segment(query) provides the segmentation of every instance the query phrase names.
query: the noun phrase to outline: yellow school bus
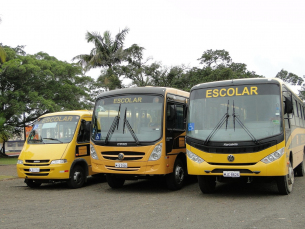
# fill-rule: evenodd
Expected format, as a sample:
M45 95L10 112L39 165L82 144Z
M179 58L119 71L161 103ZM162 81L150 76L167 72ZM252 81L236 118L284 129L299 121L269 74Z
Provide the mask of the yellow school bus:
M231 180L235 178L245 179L249 182L262 177L266 180L276 180L278 189L280 194L289 194L292 190L294 182L294 175L304 176L305 112L303 103L281 80L275 79L260 78L256 79L242 79L205 83L192 87L190 95L190 103L188 115L188 127L186 140L187 150L187 162L189 174L198 175L199 187L203 193L210 193L215 191L217 181Z
M90 160L90 127L92 116L92 111L82 110L77 111L69 111L50 113L42 116L35 122L20 154L17 163L17 173L20 178L24 178L27 185L32 188L38 187L43 183L47 183L57 181L66 181L70 188L78 188L83 186L88 176L93 175Z
M123 187L126 179L139 179L157 175L166 176L168 188L174 190L182 188L187 173L186 170L185 140L186 122L186 109L189 93L177 89L161 87L140 87L138 88L132 88L115 90L103 93L97 99L95 105L92 122L91 147L91 154L92 170L97 173L105 173L110 187L115 188Z

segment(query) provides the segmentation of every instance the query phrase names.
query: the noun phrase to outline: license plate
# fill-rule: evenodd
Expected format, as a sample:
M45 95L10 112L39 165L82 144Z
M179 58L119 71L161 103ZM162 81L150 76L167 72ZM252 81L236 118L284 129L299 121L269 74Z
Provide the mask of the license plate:
M127 168L127 166L128 168L127 163L115 163L115 167L118 168Z
M240 172L238 171L223 171L223 176L226 177L240 177Z
M29 172L40 172L40 169L38 168L31 168L30 167Z

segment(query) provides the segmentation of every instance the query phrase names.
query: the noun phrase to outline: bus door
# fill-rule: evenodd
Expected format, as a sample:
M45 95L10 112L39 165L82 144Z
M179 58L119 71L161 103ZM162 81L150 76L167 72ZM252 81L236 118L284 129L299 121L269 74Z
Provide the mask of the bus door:
M91 164L90 159L90 135L90 128L91 122L90 120L82 119L80 123L80 127L78 132L77 135L77 141L76 145L75 158L83 158L87 163L89 165ZM88 172L91 173L91 171Z
M167 101L166 118L166 153L168 154L175 150L176 149L180 149L185 148L185 134L183 134L186 130L186 104L179 103L171 101Z

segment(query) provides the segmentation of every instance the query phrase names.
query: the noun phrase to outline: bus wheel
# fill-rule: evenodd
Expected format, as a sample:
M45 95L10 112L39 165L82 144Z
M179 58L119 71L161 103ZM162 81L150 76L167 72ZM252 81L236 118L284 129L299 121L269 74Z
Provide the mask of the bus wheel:
M83 186L85 182L85 172L83 168L82 167L77 165L78 166L73 167L72 171L71 172L71 176L67 183L69 187L74 189L79 188Z
M107 181L109 186L112 188L117 189L115 188L120 188L124 185L125 181L125 179L116 177L115 175L111 174L106 174Z
M304 176L305 174L305 167L304 163L305 165L304 159L305 161L305 153L303 156L303 160L296 168L297 177L298 176Z
M285 176L277 177L277 186L280 194L284 195L288 195L292 190L294 182L294 170L293 170L291 162L289 163L288 174Z
M182 188L185 180L186 174L186 169L184 165L180 159L178 158L177 158L174 165L173 173L171 173L166 175L166 180L168 189L173 190L178 190Z
M200 175L199 177L198 175L198 180L199 186L202 192L203 193L207 194L208 193L213 193L215 191L216 185L216 177L214 176L208 176Z
M25 182L26 183L28 187L33 188L37 188L41 186L41 183L39 182L37 182L31 179L26 179Z

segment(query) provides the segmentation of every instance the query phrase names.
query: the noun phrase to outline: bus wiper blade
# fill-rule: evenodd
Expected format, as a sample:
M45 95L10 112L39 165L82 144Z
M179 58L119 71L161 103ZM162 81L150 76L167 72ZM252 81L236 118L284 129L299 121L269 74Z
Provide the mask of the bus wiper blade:
M44 139L29 139L29 141L38 142L42 142L44 144L46 143L42 140Z
M125 112L124 119L123 124L124 122L123 127L123 135L124 133L125 127L125 123L127 127L132 136L137 144L138 145L140 144L138 139L131 126L129 122L126 117L127 109L126 107Z
M107 135L105 139L105 144L108 144L109 139L111 139L111 137L116 127L118 130L120 115L121 104L120 104L118 112L118 113L117 117L116 115L111 126L109 130L108 131Z
M233 115L234 130L235 132L235 118L240 125L246 132L249 135L253 142L255 142L255 144L259 144L259 143L255 137L253 135L242 122L235 113L234 100L233 103L233 112L232 117Z
M63 143L61 140L54 138L43 138L41 139L51 140L55 140L60 142Z
M229 101L228 99L227 109L227 113L225 113L223 117L221 119L217 124L215 127L209 135L203 144L206 145L207 145L210 140L214 135L222 126L224 123L225 121L226 123L226 129L227 127L227 123L229 116L228 111L229 105Z

